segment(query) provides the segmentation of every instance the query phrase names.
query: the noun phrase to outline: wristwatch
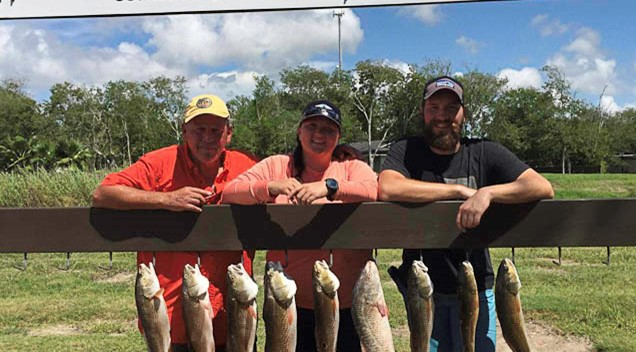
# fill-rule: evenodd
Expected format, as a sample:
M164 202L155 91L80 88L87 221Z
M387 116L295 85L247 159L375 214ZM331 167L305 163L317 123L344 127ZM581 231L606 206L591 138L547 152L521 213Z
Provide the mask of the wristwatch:
M339 188L337 180L336 180L332 178L329 178L325 180L326 187L328 191L326 198L330 201L334 201L334 197L337 192Z

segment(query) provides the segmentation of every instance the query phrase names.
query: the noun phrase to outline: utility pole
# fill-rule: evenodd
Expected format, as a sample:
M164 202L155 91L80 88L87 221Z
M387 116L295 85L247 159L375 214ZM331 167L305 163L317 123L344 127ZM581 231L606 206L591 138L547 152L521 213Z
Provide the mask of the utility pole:
M341 18L344 14L344 10L339 10L338 12L334 11L333 14L334 17L338 17L338 46L339 60L338 69L342 71L342 59L341 38Z

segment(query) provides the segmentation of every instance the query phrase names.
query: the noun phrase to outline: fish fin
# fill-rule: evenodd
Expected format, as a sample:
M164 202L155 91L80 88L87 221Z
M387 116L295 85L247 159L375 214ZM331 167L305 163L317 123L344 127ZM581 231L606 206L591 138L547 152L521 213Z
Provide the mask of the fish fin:
M205 309L209 311L211 317L213 318L215 317L213 308L210 301L208 300L202 300L204 308Z
M367 352L367 351L363 344L361 343L360 342L361 351L363 352Z
M338 310L338 305L336 301L337 300L334 300L330 301L332 302L332 310L334 317L335 315Z
M160 288L151 298L151 299L154 298L158 298L156 299L162 298L165 290L163 289L165 288Z
M294 314L296 312L290 309L287 309L287 324L291 326L294 322Z
M254 308L255 307L250 306L249 305L247 309L249 316L250 316L254 318L255 319L257 319L257 313Z
M389 313L388 306L384 303L377 302L376 306L382 317L388 316Z

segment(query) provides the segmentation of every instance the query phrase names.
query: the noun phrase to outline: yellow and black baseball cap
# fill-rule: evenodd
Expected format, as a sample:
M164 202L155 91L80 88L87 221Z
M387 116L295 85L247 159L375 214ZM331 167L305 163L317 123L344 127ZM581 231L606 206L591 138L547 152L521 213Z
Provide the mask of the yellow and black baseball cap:
M195 97L190 101L185 110L184 117L184 123L187 123L194 118L200 115L209 114L222 118L229 118L230 114L225 102L217 96L209 94L203 94Z

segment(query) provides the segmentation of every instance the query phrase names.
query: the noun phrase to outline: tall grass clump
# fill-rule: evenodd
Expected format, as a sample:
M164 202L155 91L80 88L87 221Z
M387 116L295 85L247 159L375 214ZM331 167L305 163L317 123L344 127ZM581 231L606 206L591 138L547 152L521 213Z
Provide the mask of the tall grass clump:
M48 171L41 169L36 171L19 171L7 173L0 173L0 207L62 207L91 206L91 195L94 189L109 171L86 172L73 169L67 169L55 171Z

